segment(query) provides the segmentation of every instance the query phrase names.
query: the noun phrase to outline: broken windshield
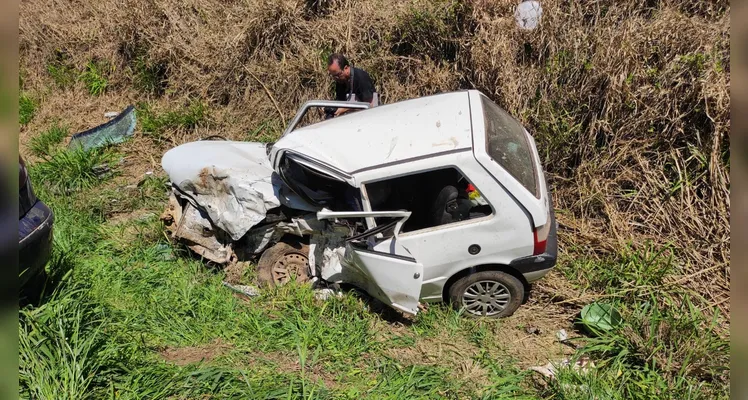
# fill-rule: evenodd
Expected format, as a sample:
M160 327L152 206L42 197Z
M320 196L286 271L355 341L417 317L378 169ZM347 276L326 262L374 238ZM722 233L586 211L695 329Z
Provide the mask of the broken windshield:
M280 167L280 174L285 183L295 192L309 202L317 206L338 211L361 211L360 191L344 182L296 161L288 156L283 156Z

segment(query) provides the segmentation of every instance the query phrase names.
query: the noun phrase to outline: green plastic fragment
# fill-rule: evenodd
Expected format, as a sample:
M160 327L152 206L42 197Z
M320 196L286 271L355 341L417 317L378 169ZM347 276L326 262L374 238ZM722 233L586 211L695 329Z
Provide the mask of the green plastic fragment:
M595 331L609 331L618 328L623 322L620 313L611 304L594 302L584 307L581 312L581 321L583 325Z

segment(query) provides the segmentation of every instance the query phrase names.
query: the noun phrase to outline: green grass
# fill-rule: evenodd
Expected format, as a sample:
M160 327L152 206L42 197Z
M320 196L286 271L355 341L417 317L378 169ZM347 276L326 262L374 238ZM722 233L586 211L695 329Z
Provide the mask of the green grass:
M47 130L31 138L29 142L29 150L35 155L41 157L52 155L56 146L61 143L63 139L69 135L69 127L55 123Z
M561 267L569 279L581 288L604 294L608 298L599 301L610 303L622 314L623 325L610 331L593 331L591 338L580 340L577 356L587 355L598 364L593 373L585 374L567 368L562 370L558 380L553 381L547 392L553 398L602 398L625 399L675 398L682 399L725 398L729 397L729 341L722 337L719 328L719 311L709 307L702 309L705 300L676 284L668 284L667 277L676 274L671 247L660 248L649 244L639 249L629 246L616 255L601 259L580 259Z
M54 82L57 87L61 89L65 89L75 84L77 74L75 68L71 65L61 60L57 60L48 64L47 65L47 72Z
M29 123L33 118L36 112L37 104L28 94L22 93L19 97L19 121L20 125L25 125Z
M205 104L199 101L194 100L184 107L159 113L155 111L146 103L140 103L137 108L140 127L144 133L155 140L162 140L167 131L179 129L190 130L202 125L207 124L210 120L208 110Z
M43 161L34 165L30 172L35 181L45 184L56 193L66 193L91 188L105 177L111 176L116 170L117 155L108 149L94 149L87 151L79 149L72 149L55 153Z
M163 94L165 90L167 82L167 67L166 63L154 62L144 55L139 55L134 61L132 66L133 74L133 82L135 87L143 93L154 94L158 96Z
M108 81L107 76L111 68L108 63L101 61L89 61L84 70L77 78L83 83L90 94L94 96L98 96L105 93L109 84Z

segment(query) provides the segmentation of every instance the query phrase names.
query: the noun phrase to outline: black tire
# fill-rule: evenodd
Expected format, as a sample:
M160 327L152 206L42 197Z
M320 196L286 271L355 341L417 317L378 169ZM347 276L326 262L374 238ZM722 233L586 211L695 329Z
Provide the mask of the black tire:
M293 278L298 282L308 282L311 277L308 260L309 252L309 245L301 243L279 242L265 250L258 261L258 281L261 286L271 287L281 285ZM284 264L291 269L286 275L286 279L283 278L283 274L273 269L277 267L283 268ZM305 266L300 265L303 261L307 262Z
M471 317L503 318L512 315L519 307L522 303L525 292L524 286L519 279L507 273L499 271L483 271L468 275L454 282L449 289L448 293L450 301L454 309L459 311L465 308L464 315ZM501 302L503 299L496 300L493 306L488 306L488 311L483 309L481 300L471 300L467 296L472 294L466 293L470 287L471 292L477 292L474 288L486 286L490 290L495 282L499 284L496 291L497 296L504 296L507 292L509 295L505 305ZM475 314L476 310L469 310L470 306L475 307L476 302L479 303L477 311L482 314ZM503 310L498 307L499 304L503 305ZM499 312L492 313L492 309ZM480 292L476 297L481 296Z

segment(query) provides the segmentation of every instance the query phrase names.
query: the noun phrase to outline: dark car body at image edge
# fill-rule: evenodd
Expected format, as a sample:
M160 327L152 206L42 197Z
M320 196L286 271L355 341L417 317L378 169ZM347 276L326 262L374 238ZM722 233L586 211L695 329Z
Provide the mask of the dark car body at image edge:
M19 262L19 273L20 287L25 290L29 285L41 281L46 277L45 266L50 258L52 250L54 214L47 205L35 196L23 159L19 156L19 252L18 256Z

